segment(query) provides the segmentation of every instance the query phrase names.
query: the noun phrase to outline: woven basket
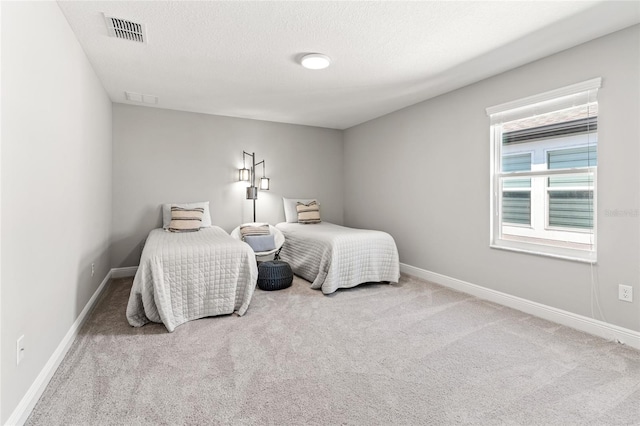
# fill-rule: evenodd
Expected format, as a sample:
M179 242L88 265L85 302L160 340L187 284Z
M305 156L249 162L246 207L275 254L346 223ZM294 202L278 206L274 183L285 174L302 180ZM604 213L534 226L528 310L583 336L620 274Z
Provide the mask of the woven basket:
M275 260L262 262L258 266L258 279L257 284L260 289L270 291L283 289L291 286L293 279L293 273L289 264L283 261Z

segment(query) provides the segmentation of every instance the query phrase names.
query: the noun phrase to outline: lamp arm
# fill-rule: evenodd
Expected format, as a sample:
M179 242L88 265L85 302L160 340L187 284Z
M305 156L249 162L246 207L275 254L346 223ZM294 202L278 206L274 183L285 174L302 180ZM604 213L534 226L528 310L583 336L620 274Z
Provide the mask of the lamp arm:
M254 165L257 166L261 164L263 165L263 177L265 177L265 160L263 160L259 162Z
M249 156L252 157L251 179L251 186L255 186L255 167L261 164L263 165L263 178L265 175L265 167L266 165L265 160L261 160L261 161L256 163L255 160L255 153L249 153L243 150L243 163L244 161L245 156Z

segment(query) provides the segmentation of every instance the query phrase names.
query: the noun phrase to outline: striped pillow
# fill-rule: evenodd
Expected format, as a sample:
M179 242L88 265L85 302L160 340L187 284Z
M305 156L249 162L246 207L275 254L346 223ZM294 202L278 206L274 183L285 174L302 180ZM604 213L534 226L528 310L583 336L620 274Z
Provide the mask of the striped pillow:
M246 236L263 235L269 235L270 233L269 224L265 224L263 225L244 225L240 227L240 231L242 239L244 240Z
M199 230L202 224L202 220L204 213L204 208L200 207L194 208L185 208L173 205L171 207L171 221L167 229L171 232L193 232Z
M307 224L321 223L319 209L319 205L316 201L312 201L306 204L299 202L297 203L296 208L298 216L298 223Z

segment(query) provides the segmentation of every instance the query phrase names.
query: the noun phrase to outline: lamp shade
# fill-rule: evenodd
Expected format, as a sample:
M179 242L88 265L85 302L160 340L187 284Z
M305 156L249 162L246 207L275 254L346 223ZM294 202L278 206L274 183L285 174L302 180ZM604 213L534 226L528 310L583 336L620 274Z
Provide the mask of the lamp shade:
M239 181L249 181L250 177L250 170L246 168L241 168L243 169L239 169Z
M263 190L269 190L269 178L263 177L262 176L260 183L260 189Z
M246 190L246 199L257 199L258 193L258 188L253 186L249 186Z

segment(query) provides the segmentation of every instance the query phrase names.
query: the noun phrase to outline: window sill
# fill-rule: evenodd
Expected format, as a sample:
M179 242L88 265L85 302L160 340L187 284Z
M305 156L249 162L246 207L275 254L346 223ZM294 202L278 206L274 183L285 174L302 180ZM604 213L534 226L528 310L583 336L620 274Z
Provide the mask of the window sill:
M549 257L564 260L582 263L593 264L597 264L597 257L595 252L558 252L554 253L549 251L544 251L531 247L526 247L501 243L502 244L491 243L490 248L534 255L537 256Z

